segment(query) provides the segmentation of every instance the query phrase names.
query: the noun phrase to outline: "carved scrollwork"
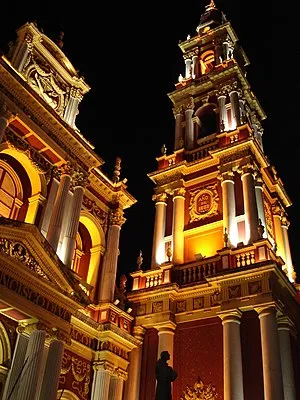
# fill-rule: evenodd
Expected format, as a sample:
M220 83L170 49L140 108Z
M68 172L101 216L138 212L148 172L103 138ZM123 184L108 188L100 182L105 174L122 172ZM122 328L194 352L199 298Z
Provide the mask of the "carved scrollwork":
M16 259L22 263L28 268L36 273L44 279L50 281L49 277L44 273L42 269L38 263L23 244L3 238L0 238L0 252L7 254L11 257Z
M156 194L152 196L152 200L156 202L155 203L161 202L166 203L167 199L167 194L165 193L159 193L157 194Z
M217 190L217 184L214 184L191 192L190 204L189 206L190 222L198 221L213 216L218 215L219 197Z
M210 384L206 385L198 376L198 378L193 386L193 387L187 385L185 390L184 390L182 395L180 396L180 400L196 400L200 399L205 400L217 400L218 396L218 394L216 391L215 387Z
M126 219L123 216L124 213L122 209L121 208L117 208L112 210L111 211L109 217L109 221L110 225L117 225L121 226L125 223Z

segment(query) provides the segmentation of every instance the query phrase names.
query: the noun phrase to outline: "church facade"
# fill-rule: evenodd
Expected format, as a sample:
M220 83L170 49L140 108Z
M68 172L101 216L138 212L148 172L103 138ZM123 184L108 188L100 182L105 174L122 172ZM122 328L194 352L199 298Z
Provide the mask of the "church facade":
M5 400L153 400L155 396L155 364L162 351L168 351L171 357L169 363L179 375L172 385L173 400L209 399L214 400L297 400L300 396L299 374L300 370L300 295L289 245L287 209L291 203L282 181L264 153L262 123L266 116L246 77L248 59L231 24L211 0L202 14L194 35L179 43L184 58L184 70L169 97L173 107L175 125L173 153L168 154L165 147L157 161L157 169L148 175L155 185L154 195L155 215L151 266L144 268L142 254L138 258L136 271L131 273L132 287L126 287L126 275L116 282L120 238L127 210L137 201L127 190L126 181L120 179L121 161L118 157L111 178L104 174L101 168L104 162L76 125L79 104L90 88L63 52L62 37L54 43L35 23L28 23L17 30L17 38L0 60L0 399Z
M136 271L132 273L133 283L129 298L135 305L135 328L143 338L143 345L131 351L130 358L127 400L152 400L155 395L155 363L162 351L168 351L171 356L170 364L179 375L173 383L173 399L276 400L300 399L299 374L300 370L299 331L299 291L289 245L287 209L291 202L275 169L264 153L262 122L266 116L246 77L246 69L249 61L231 24L212 1L206 7L194 35L179 43L183 56L185 68L169 97L172 103L175 121L174 150L170 155L162 147L162 155L157 158L157 170L148 175L155 185L155 216L151 269L143 268L140 261Z
M132 335L133 323L124 294L127 277L121 277L120 286L116 281L117 264L121 227L125 221L124 212L137 201L127 190L126 182L120 180L121 159L117 158L111 179L100 170L104 162L94 151L94 147L75 126L78 105L90 88L74 68L63 52L61 38L56 44L40 30L35 23L28 23L17 30L17 38L10 46L9 53L0 57L0 285L0 398L5 400L108 399L121 400L129 362L128 355L140 342ZM119 295L118 306L114 303L115 292Z

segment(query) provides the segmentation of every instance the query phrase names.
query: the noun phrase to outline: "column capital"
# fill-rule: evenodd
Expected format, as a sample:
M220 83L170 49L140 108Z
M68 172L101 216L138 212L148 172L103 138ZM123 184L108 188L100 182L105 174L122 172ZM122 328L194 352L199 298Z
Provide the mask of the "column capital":
M221 185L222 184L227 181L234 182L234 172L231 170L228 171L220 172L218 176L216 177L221 181Z
M284 227L288 229L289 225L290 227L290 222L287 220L286 215L283 215L281 218L281 223L282 227Z
M182 116L180 115L182 115L182 111L183 111L182 105L180 105L173 108L173 113L175 117L178 115Z
M256 307L254 307L254 309L258 314L260 320L263 317L271 315L275 315L276 316L278 309L276 305L274 304L267 304L267 305Z
M92 366L95 372L96 371L106 371L110 373L110 374L114 372L114 365L110 362L106 360L101 360L103 361L95 361Z
M247 174L251 174L254 175L256 171L256 169L254 165L250 163L246 163L248 164L244 165L237 169L237 170L241 175L243 179L243 176Z
M109 220L109 224L112 225L116 225L120 227L124 224L126 220L123 216L124 212L122 209L123 208L117 207L119 208L113 209L110 211Z
M156 204L161 203L165 203L166 205L167 199L167 195L164 191L163 193L159 193L155 194L152 196L152 199Z
M277 318L278 330L286 330L290 332L294 330L295 326L295 323L286 315L282 315Z
M175 330L177 326L174 322L170 321L153 326L157 329L158 333L158 334L167 333L171 334L175 334Z
M222 321L222 323L223 325L227 323L232 322L239 324L241 323L242 311L241 311L238 309L233 309L235 310L222 311L217 314L218 316Z
M187 111L193 111L195 106L194 101L195 100L191 97L182 105L182 109L186 112Z
M146 332L146 329L141 326L134 326L133 331L133 336L138 339L138 340L143 341L144 336Z
M68 161L67 162L58 167L57 166L57 171L60 177L62 175L67 175L71 176L73 172L73 168L71 163L72 162Z
M74 170L72 174L72 182L74 187L78 186L81 187L85 188L88 184L88 174L82 171L76 170Z
M185 195L186 191L184 187L182 187L174 189L173 194L173 201L176 197L180 197L185 198Z

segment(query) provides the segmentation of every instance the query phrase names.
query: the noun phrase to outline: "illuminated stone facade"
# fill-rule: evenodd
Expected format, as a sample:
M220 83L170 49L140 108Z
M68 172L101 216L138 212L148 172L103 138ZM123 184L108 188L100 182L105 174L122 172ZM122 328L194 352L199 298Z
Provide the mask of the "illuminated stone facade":
M247 80L245 69L249 62L230 23L212 1L207 6L194 35L179 43L185 63L185 68L169 97L173 104L175 123L174 151L170 154L165 151L157 158L158 169L148 175L155 185L154 199L156 208L151 269L139 264L137 271L132 273L133 285L128 297L134 304L135 328L143 339L142 348L131 353L131 362L140 366L129 378L126 384L132 390L127 392L126 400L153 400L155 391L155 363L163 349L171 354L170 362L179 374L173 385L173 400L201 399L248 400L279 400L300 398L299 376L300 370L299 334L300 330L300 298L289 246L287 213L286 209L291 203L281 180L265 155L262 141L264 113Z
M87 141L75 124L79 103L90 88L78 74L59 46L50 39L33 23L28 23L18 29L16 41L11 44L9 53L0 57L0 398L14 400L59 399L88 400L122 399L123 387L128 374L129 353L140 346L140 339L133 336L133 317L129 314L124 292L126 283L123 278L120 287L116 279L117 262L119 251L119 240L126 210L137 201L127 191L125 181L120 180L121 159L117 158L115 170L111 179L101 171L103 160L95 153L93 145ZM115 292L120 295L119 304L115 304Z

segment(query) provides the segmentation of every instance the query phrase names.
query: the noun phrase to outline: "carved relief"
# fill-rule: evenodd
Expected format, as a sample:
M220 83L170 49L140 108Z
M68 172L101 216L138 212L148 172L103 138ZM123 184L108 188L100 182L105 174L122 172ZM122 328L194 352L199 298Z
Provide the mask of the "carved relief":
M217 183L197 190L192 192L191 193L190 204L189 206L190 222L197 221L213 216L218 215L219 196L217 190Z
M229 286L228 289L228 293L229 299L234 298L240 297L241 295L241 285L232 285L234 286Z
M198 376L198 378L193 387L187 385L185 390L184 390L182 395L180 396L180 400L195 400L199 399L208 400L216 400L218 396L218 394L216 391L215 387L214 387L210 384L206 385Z
M16 259L22 263L28 268L36 273L41 277L46 280L50 280L48 276L44 272L37 261L34 258L23 244L3 238L0 238L0 252L7 254L11 257Z
M126 219L123 216L124 213L122 209L120 208L115 209L111 210L109 217L109 221L110 225L117 225L121 226L125 223Z
M65 351L63 357L61 370L61 374L59 380L60 385L64 387L66 386L66 382L68 381L72 389L81 398L85 400L89 399L89 390L90 382L91 368L90 363L80 358L74 357L69 353Z
M181 300L183 301L177 301L176 308L176 312L185 312L186 310L186 300Z
M66 107L67 102L67 98L66 93L68 88L56 72L52 70L50 66L45 63L38 55L31 52L29 57L22 71L28 83L62 118Z
M262 283L263 282L259 281L248 282L248 291L250 295L251 295L263 292L262 291Z
M152 305L152 311L153 313L162 312L163 310L163 301L156 301L158 302L154 302Z
M89 212L100 220L100 224L106 226L107 224L107 217L108 217L107 213L97 206L96 202L90 199L86 196L84 196L83 199L83 205Z
M193 301L193 309L199 309L204 308L204 297L202 296L203 297L194 298Z

